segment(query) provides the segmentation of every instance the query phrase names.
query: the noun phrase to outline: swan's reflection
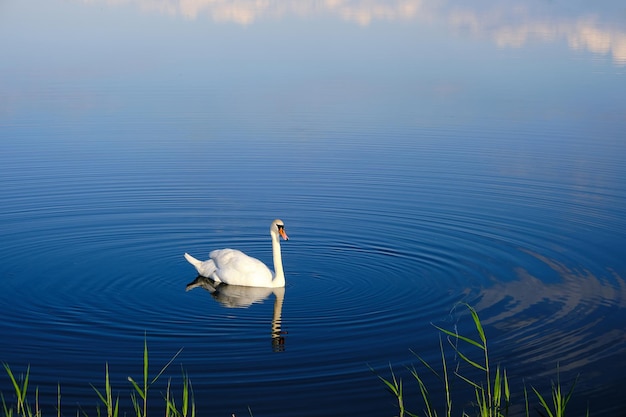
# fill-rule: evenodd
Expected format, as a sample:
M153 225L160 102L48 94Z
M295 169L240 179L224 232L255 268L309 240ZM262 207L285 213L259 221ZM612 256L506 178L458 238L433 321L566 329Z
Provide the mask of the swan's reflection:
M247 308L253 304L261 302L273 294L275 298L274 304L271 330L272 344L273 351L278 352L284 351L285 347L285 340L284 333L281 329L281 317L285 291L285 287L275 288L250 287L222 284L202 276L198 276L195 280L186 286L186 292L198 287L203 288L209 292L215 300L219 302L223 307L230 308Z

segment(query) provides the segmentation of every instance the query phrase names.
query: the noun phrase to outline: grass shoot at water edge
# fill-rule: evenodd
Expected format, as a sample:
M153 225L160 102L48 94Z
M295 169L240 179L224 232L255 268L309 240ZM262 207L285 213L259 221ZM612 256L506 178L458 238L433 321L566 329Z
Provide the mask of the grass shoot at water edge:
M423 359L416 355L423 367L441 383L441 387L428 387L425 379L415 366L409 368L411 379L416 382L423 407L420 412L407 411L404 383L390 366L390 377L377 376L396 400L398 417L453 417L509 417L511 410L511 393L507 371L496 364L495 370L490 361L486 336L477 312L471 306L464 304L469 311L477 334L473 338L436 326L440 333L439 344L441 359L441 369L437 370ZM137 417L148 417L148 403L154 401L155 395L149 396L151 389L182 350L178 351L156 376L150 378L148 370L149 359L147 341L144 341L143 362L143 373L140 382L128 376L132 388L129 394L133 410L129 412L120 410L119 394L115 394L109 375L109 366L105 363L105 375L104 388L92 387L102 406L96 406L95 414L81 408L75 412L77 416L87 417L91 415L113 417L133 415ZM5 397L4 392L0 391L2 417L42 417L49 414L40 409L39 388L35 388L34 397L29 397L30 365L22 375L16 375L6 362L4 368L11 384L13 393L11 397ZM526 417L532 414L544 417L566 417L566 408L572 396L577 380L573 382L569 390L564 391L559 378L557 369L557 381L552 383L551 392L546 396L533 387L532 392L538 403L532 411L527 390L524 386L524 408ZM192 385L187 373L183 371L182 382L177 400L169 379L165 392L160 394L165 417L195 417L197 412ZM459 380L473 392L473 400L469 406L455 404L452 380ZM445 354L444 338L458 359L452 368L449 364ZM460 372L461 364L469 365L469 369L477 371L481 378L470 377ZM61 408L61 387L57 386L56 416L64 415ZM474 359L472 354L466 353L467 347L479 352L479 359ZM444 401L436 399L432 392L444 393Z

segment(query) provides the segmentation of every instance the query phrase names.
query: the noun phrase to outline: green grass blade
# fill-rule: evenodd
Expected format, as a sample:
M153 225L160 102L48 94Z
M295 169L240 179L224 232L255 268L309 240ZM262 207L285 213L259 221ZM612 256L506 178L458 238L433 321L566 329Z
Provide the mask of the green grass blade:
M580 375L577 375L577 376L572 384L572 385L564 401L564 408L570 400L573 394L574 389L578 381Z
M133 407L134 413L135 411L135 416L141 416L141 406L139 401L135 393L136 392L131 392L130 396Z
M22 415L26 414L26 397L28 385L30 370L30 364L28 367L24 377L21 381L21 386L20 384L12 371L7 363L3 363L4 368L10 379L14 388L15 394L17 398L17 413Z
M547 403L543 396L533 387L531 387L532 389L535 393L539 400L541 405L548 414L549 417L555 417Z
M529 409L528 394L527 389L525 383L524 384L524 397L525 405L526 417L529 417Z
M166 370L180 354L183 350L185 348L181 348L165 365L160 371L153 379L151 382L151 384L157 381L158 379Z
M0 391L0 396L3 408L4 413L3 416L6 417L12 417L13 410L8 406L5 400L4 396Z
M105 363L105 387L104 392L101 391L92 384L90 384L103 404L106 406L107 412L107 417L117 417L119 413L119 398L118 396L114 402L112 392L112 386L110 382L108 363ZM97 412L98 416L101 414L98 407Z
M94 390L101 401L106 404L106 399L98 389L92 384L90 384L91 386Z
M468 304L464 304L469 310L471 314L476 328L478 332L483 345L486 345L486 337L481 323L477 313L475 309Z
M403 417L405 412L404 405L403 390L403 386L402 379L397 378L390 363L389 367L391 374L391 379L387 379L377 374L378 378L382 381L387 388L394 396L398 404L399 410L399 417ZM371 367L369 368L375 372Z
M127 377L128 381L130 382L137 393L138 393L142 400L144 400L146 397L145 391L136 383L132 377Z
M459 373L455 371L454 374L456 376L465 382L472 386L477 390L483 390L483 387Z
M502 396L502 383L501 379L500 366L497 366L496 370L496 374L494 379L493 390L493 406L498 405L498 407L501 402Z
M508 416L509 407L511 403L510 402L510 392L507 373L506 374L506 370L504 370L503 373L504 396L505 403L504 410L504 414Z
M433 325L434 327L443 333L454 338L458 339L475 346L482 350L486 347L482 344L470 338L460 335L459 334L443 328L436 325Z
M465 362L478 369L479 369L484 372L487 372L487 368L484 366L470 359L453 345L452 346L455 350L455 351Z
M443 381L443 379L439 374L432 366L416 353L412 350L410 350L413 355L418 358L419 361L429 370L435 375L438 379Z
M147 391L148 381L148 353L147 340L144 336L144 346L143 367L143 380L144 384L143 385L146 391Z

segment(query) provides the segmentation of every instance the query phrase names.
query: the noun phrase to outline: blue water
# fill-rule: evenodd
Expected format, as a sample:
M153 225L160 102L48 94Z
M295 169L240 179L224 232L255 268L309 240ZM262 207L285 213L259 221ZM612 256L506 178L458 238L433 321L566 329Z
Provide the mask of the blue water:
M525 13L487 3L477 7L430 2L415 10L390 1L376 9L354 0L337 9L289 1L282 7L241 2L238 13L226 13L219 4L146 3L12 2L3 5L0 47L7 55L0 65L0 276L0 360L20 374L30 365L31 387L38 386L44 415L56 414L57 384L61 387L63 415L81 409L94 416L98 399L91 386L103 387L106 363L126 412L131 413L129 376L141 378L144 340L148 345L152 375L183 349L151 391L151 414L164 412L161 395L171 377L177 396L183 369L192 381L199 415L311 416L328 415L395 415L394 401L376 375L390 376L389 365L404 378L408 409L420 412L419 390L405 366L420 365L415 353L437 366L440 359L438 326L473 336L471 319L459 302L473 305L485 326L492 362L506 367L514 394L514 413L523 413L523 383L547 393L558 372L566 387L580 374L571 408L581 415L619 415L624 406L626 335L626 166L626 96L623 45L626 27L615 15L619 5L560 8L527 2ZM276 217L284 220L290 240L282 244L287 283L284 292L226 289L216 297L201 287L185 290L197 275L181 254L206 257L213 248L234 247L271 264L268 224ZM457 408L471 410L472 391L460 379L454 384ZM0 377L0 392L12 399L9 379ZM440 392L437 380L423 372L434 393ZM450 364L457 360L444 340Z

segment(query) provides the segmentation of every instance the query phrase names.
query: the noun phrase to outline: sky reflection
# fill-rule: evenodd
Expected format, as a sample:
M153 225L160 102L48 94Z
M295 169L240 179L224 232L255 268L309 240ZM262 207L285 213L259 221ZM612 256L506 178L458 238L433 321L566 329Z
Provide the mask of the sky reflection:
M619 316L615 311L622 311L626 306L626 288L623 277L610 270L603 276L597 276L591 270L571 267L565 264L537 253L522 250L546 266L560 278L555 282L550 282L547 271L539 277L522 267L516 269L517 279L508 282L500 277L493 277L493 286L483 289L477 301L472 304L481 312L493 312L493 316L483 316L483 324L494 326L502 331L501 339L509 341L517 365L532 366L540 360L546 363L560 363L560 371L574 371L593 364L594 370L588 368L587 374L608 372L603 366L610 366L612 360L623 355L625 348L622 342L626 336L624 331L617 323L620 319L611 319L606 316ZM534 370L534 374L550 375L555 370L548 368Z
M147 12L155 12L192 19L208 18L218 22L230 22L242 25L249 25L260 20L275 19L336 17L365 27L379 21L407 21L442 26L447 30L481 39L488 39L500 47L517 48L536 41L545 42L566 42L570 49L610 56L615 64L621 66L626 65L626 29L624 25L626 10L620 2L612 1L587 5L570 4L558 7L552 3L528 0L511 2L483 1L468 3L457 1L429 0L293 0L289 1L227 0L82 0L86 3L114 6L121 4L132 4Z

